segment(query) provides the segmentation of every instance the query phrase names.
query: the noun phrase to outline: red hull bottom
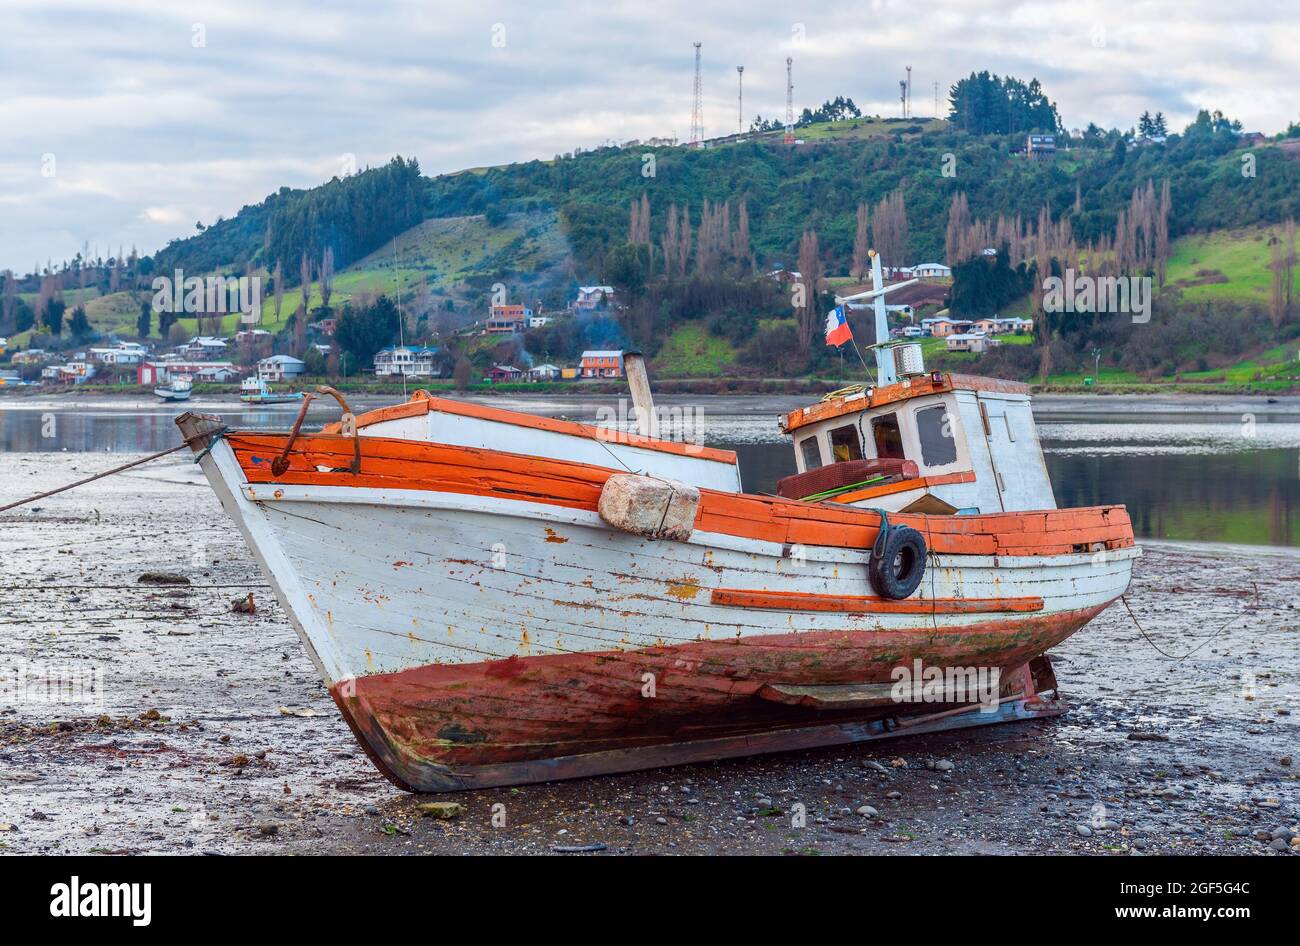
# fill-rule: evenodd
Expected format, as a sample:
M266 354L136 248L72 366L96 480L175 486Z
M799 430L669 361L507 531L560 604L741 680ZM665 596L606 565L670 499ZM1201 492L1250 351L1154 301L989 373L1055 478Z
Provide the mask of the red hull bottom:
M346 719L377 767L403 790L433 792L532 783L838 744L1058 714L1064 705L1039 699L1038 692L1056 689L1044 652L1079 629L1103 609L1098 607L1050 615L1026 615L958 627L804 633L715 642L705 641L630 652L554 654L453 665L433 665L346 680L330 690ZM888 683L895 666L911 668L918 659L923 667L979 667L1001 671L1001 702L995 711L968 704L906 702L841 709L765 699L771 687Z

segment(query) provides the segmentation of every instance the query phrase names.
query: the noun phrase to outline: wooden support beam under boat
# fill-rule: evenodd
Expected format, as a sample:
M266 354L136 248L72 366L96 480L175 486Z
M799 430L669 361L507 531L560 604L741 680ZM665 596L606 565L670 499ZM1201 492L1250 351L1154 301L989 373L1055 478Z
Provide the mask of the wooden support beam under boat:
M1026 597L979 599L947 598L895 600L873 596L853 596L720 588L712 590L711 603L718 605L764 609L853 613L964 614L1024 612L1042 611L1044 604L1042 597Z

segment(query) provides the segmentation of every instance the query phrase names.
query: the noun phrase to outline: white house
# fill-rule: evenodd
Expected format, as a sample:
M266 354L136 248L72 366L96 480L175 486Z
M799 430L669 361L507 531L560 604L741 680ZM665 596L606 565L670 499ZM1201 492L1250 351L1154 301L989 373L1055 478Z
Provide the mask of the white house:
M951 268L945 265L936 263L924 263L912 267L912 276L916 278L951 278L952 274Z
M561 375L561 369L553 364L544 364L533 367L527 370L526 375L529 381L551 381L558 380Z
M144 387L164 383L176 376L183 376L197 377L207 369L228 369L232 375L237 373L232 363L228 361L195 362L167 358L160 360L142 361L137 367L137 383Z
M262 380L269 382L278 382L291 379L304 374L307 365L302 360L285 355L274 355L261 360L257 363L258 377Z
M579 310L589 310L598 308L603 304L608 304L613 302L615 294L614 288L606 285L599 285L595 286L578 286L578 294L572 308Z
M442 372L435 365L435 358L440 350L435 347L388 346L376 353L374 360L374 368L376 376L438 377Z
M232 365L207 365L194 373L194 379L201 382L216 383L225 383L237 379L240 375L239 371Z
M981 353L991 348L999 346L1001 342L982 333L957 333L947 336L946 346L949 351L965 351Z
M187 360L196 361L208 361L220 358L227 353L227 343L224 338L196 336L178 350Z
M548 316L539 316L535 315L529 317L527 321L529 329L543 327L554 320Z

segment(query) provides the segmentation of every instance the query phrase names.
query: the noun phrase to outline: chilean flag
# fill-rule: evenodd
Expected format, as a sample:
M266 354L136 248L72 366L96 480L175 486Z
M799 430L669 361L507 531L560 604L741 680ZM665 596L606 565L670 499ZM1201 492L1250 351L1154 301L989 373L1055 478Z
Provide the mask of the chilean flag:
M841 346L846 342L851 341L853 336L841 305L828 313L825 331L827 345Z

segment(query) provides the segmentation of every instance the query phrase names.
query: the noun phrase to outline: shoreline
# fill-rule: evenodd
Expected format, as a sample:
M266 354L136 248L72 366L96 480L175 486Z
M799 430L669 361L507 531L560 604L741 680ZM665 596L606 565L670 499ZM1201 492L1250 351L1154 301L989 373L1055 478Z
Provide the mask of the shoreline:
M1067 393L1047 392L1032 395L1035 415L1082 413L1127 414L1240 414L1300 415L1300 394L1267 395L1253 394L1170 392L1146 394L1083 391ZM0 410L21 410L87 408L114 410L170 410L211 409L274 412L291 421L299 404L254 405L241 402L237 391L197 391L188 402L165 402L145 389L79 389L68 391L44 388L0 389ZM570 408L588 412L600 404L615 405L629 397L625 384L584 387L544 384L495 389L435 392L436 396L498 404L527 412L529 407ZM697 404L742 414L792 410L813 402L821 396L818 392L686 392L667 390L657 383L653 390L657 403L667 406ZM365 408L402 402L402 390L390 391L343 391L351 403ZM318 401L308 413L334 409L332 402ZM407 394L419 388L412 384Z

